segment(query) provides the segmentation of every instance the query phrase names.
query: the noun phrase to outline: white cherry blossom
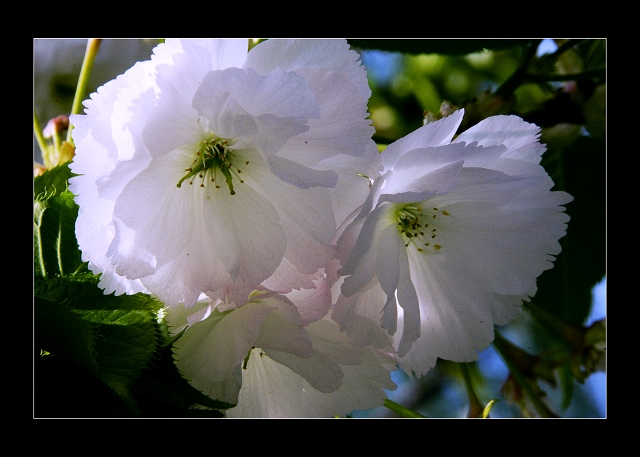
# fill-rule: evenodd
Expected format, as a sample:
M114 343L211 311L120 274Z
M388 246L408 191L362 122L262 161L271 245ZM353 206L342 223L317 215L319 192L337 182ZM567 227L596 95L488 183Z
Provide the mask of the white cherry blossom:
M321 269L309 277L314 287L292 291L284 296L264 289L252 291L247 302L238 306L205 297L194 308L188 309L182 305L168 310L166 318L174 335L180 335L173 345L176 365L193 386L214 399L238 405L227 411L227 417L328 417L345 415L356 409L367 409L383 405L386 391L396 389L389 372L398 369L392 354L372 348L355 346L348 337L328 315L332 300L330 281Z
M372 140L373 127L367 117L367 103L370 93L365 70L356 51L350 50L346 40L267 40L248 51L248 40L169 40L157 46L150 61L140 62L120 76L101 87L85 103L85 114L71 116L76 155L70 169L78 175L69 182L80 208L75 229L83 258L94 273L101 274L100 285L107 293L151 292L169 306L194 305L203 292L215 297L239 283L249 291L271 276L290 279L280 290L286 292L300 286L292 272L307 275L326 265L333 257L335 248L330 243L339 221L360 204L368 192L369 181L357 176L365 170L377 176L379 155Z
M359 344L385 345L391 340L397 351L398 364L409 374L424 375L440 358L460 362L476 361L478 351L484 350L494 338L493 325L505 325L519 313L521 303L536 293L536 278L545 270L552 268L555 257L562 250L558 241L564 234L569 219L562 206L573 199L568 193L550 190L555 185L539 162L545 148L538 140L540 128L515 116L496 116L488 118L453 139L463 115L462 109L438 121L426 125L390 145L382 152L383 172L373 183L367 201L345 221L339 232L337 256L343 266L337 273L345 276L332 318Z

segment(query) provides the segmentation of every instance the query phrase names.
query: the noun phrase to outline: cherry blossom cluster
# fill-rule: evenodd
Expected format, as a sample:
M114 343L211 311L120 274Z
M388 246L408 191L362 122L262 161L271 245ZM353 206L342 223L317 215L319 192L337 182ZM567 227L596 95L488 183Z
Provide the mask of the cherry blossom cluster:
M493 340L493 326L506 324L519 313L521 303L535 294L537 277L552 266L569 219L562 206L573 199L569 194L551 190L554 184L539 162L546 148L539 141L539 127L514 116L493 116L456 135L464 114L462 110L427 124L379 152L368 112L369 90L366 69L346 40L267 40L248 50L248 40L172 40L156 46L152 56L101 87L85 103L85 114L70 116L76 150L70 187L80 208L75 230L82 255L107 294L151 293L166 305L166 319L177 339L174 345L177 366L191 384L212 398L238 405L226 412L229 417L330 417L379 406L395 386L389 374L398 368L421 377L440 359L471 362Z

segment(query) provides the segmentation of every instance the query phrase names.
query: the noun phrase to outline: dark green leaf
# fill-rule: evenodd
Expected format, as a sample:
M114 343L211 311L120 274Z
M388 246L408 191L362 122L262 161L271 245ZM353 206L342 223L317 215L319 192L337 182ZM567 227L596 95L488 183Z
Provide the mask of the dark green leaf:
M35 418L129 418L133 416L122 400L113 390L96 377L74 363L53 355L39 356L39 350L34 354L33 371L33 413Z
M592 299L592 289L606 274L606 145L604 141L591 137L580 137L576 142L562 151L561 160L548 164L543 163L557 184L557 190L565 190L575 197L566 207L571 219L568 224L567 235L561 239L562 251L557 258L553 269L545 271L538 279L538 291L533 299L537 305L568 323L579 325L583 324L591 309Z
M94 337L91 325L80 318L71 310L67 307L35 296L34 301L34 344L45 351L63 358L85 369L93 375L97 375L97 364L95 358Z
M97 359L100 370L100 377L109 384L114 383L121 383L126 385L138 379L142 372L148 364L155 351L157 340L154 327L152 322L148 321L135 324L100 324L98 330L100 338L96 340ZM131 317L118 313L113 313L110 317ZM133 311L129 314L138 314Z
M66 162L46 171L41 175L34 178L34 200L41 198L41 194L54 195L59 194L66 190L68 186L68 179L74 176L69 167L69 162Z
M103 291L98 287L98 283L99 279L94 275L90 273L83 273L72 277L64 278L59 277L43 280L36 280L34 284L34 296L61 304L80 303L84 301L91 300L97 296L104 295Z
M160 351L159 358L153 360L150 367L136 386L136 392L140 392L137 396L139 401L143 417L157 417L169 415L173 416L188 417L192 408L199 405L216 410L227 409L236 405L213 400L189 384L179 371L174 362L172 348L167 346ZM221 417L222 415L219 411L207 411L212 417ZM207 410L197 410L201 414L205 414Z
M398 414L404 418L425 418L425 416L418 412L404 406L393 401L389 399L384 399L384 406Z
M575 383L573 375L571 372L570 364L566 363L560 367L559 372L559 376L561 381L562 391L562 401L561 405L562 409L568 408L572 400L574 392L574 387Z
M157 302L150 297L142 294L117 296L100 294L86 300L78 301L71 298L70 303L81 318L97 326L97 332L99 336L96 341L97 360L100 372L100 378L121 392L121 384L126 386L137 380L148 365L157 349L162 343L157 327L154 306Z
M74 202L72 193L66 190L54 195L41 195L34 203L34 265L36 278L50 278L72 274L83 264L75 235L75 223L78 212L78 205Z
M464 55L481 51L485 49L490 50L501 50L516 47L521 47L526 45L531 40L521 39L348 39L349 44L353 47L361 49L372 49L390 52L396 52L414 54L429 54L433 53L449 55Z
M129 387L140 378L159 348L164 344L156 321L157 311L163 306L158 301L144 294L127 295L105 295L97 285L99 279L89 274L83 274L71 277L37 281L34 286L35 296L67 307L79 320L91 325L95 336L93 347L98 370L98 377L118 393L134 415L139 413ZM56 330L38 329L45 332Z
M585 40L579 43L578 48L584 60L584 70L602 69L606 68L606 40L602 39L596 39L592 40Z

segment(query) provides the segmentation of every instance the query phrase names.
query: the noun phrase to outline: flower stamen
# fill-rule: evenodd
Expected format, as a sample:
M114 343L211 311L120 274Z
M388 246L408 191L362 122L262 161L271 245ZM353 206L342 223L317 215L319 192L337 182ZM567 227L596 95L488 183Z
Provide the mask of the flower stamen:
M450 216L448 211L433 207L432 210L426 210L420 205L414 203L405 205L399 208L395 213L399 231L405 237L405 247L409 247L412 243L418 252L423 253L439 251L443 246L440 244L432 244L437 236L437 230L433 225L434 221L439 215ZM431 221L432 227L426 221L428 217Z
M199 187L205 187L205 181L210 177L212 184L216 179L217 171L221 172L229 189L231 195L235 195L232 172L239 179L240 183L244 183L244 180L239 178L238 174L242 170L232 168L234 156L233 151L230 147L229 140L218 138L214 136L207 140L204 140L195 154L195 158L191 165L183 171L187 172L177 183L178 189L186 179L193 178L188 182L191 186L197 175L202 181ZM221 188L218 184L214 188Z

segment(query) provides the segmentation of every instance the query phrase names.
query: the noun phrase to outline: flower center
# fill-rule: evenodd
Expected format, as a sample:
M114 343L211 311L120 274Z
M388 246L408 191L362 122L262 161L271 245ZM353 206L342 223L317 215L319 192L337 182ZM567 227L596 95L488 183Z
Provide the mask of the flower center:
M398 228L405 240L405 247L414 246L418 252L428 252L432 253L440 250L443 246L437 242L437 231L436 224L438 215L449 216L450 213L435 207L430 210L423 209L422 205L414 204L409 204L403 206L396 211L396 219L398 223Z
M191 177L189 184L193 186L193 181L198 177L202 179L200 187L205 187L205 182L209 181L215 184L215 188L220 188L219 182L218 171L223 175L231 195L235 195L232 179L234 174L238 179L241 184L245 181L239 177L241 170L237 168L233 169L233 164L235 156L227 139L223 139L213 136L202 142L195 154L195 158L190 167L185 169L186 174L177 182L177 187L180 188L183 182Z

